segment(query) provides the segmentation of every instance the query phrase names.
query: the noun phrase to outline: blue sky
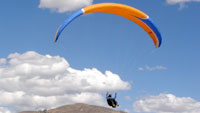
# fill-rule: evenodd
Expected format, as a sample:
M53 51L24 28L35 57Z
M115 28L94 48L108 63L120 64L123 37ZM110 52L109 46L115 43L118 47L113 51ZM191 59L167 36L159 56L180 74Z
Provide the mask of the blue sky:
M85 3L76 3L68 1L64 7L70 7L62 12L52 9L51 5L47 6L45 0L34 0L30 1L24 0L7 0L5 1L0 1L1 14L0 23L1 38L0 45L0 71L2 80L0 83L4 84L8 78L3 81L7 74L5 70L19 69L13 67L17 64L13 60L20 60L21 65L35 59L35 57L30 57L24 60L20 57L32 56L39 56L43 58L47 54L53 57L59 55L59 61L63 61L62 57L67 61L63 65L79 71L84 71L85 68L92 70L94 68L106 75L104 71L108 70L120 77L119 84L110 89L113 93L118 90L118 101L121 106L118 110L127 110L131 113L141 112L152 113L168 112L173 113L177 112L182 113L198 113L200 110L200 93L199 91L200 87L199 76L200 72L199 33L200 17L199 13L200 7L200 3L198 0L194 1L163 0L158 1L148 0L85 0ZM115 15L105 14L90 14L79 17L68 26L61 35L57 43L53 42L55 32L60 24L75 11L86 5L104 2L110 2L126 4L139 9L149 15L155 22L162 34L163 42L160 48L155 48L152 41L145 31L135 24L126 19ZM21 108L13 102L4 102L0 98L0 113L6 110L13 112L16 110L23 110L27 108L34 109L31 105ZM10 89L2 85L0 88L1 96L6 94L13 95L17 92L11 86ZM190 104L196 105L196 107L190 106L195 111L190 111L186 109L181 110L173 106L173 102L179 107L184 108ZM103 95L107 89L103 89L95 93L97 100L102 100ZM164 110L161 99L172 105L165 105L169 110ZM8 74L14 78L22 75ZM52 107L52 105L46 106L40 106L37 108ZM115 88L122 83L123 88ZM23 100L19 100L24 106ZM36 73L30 73L32 76ZM7 98L12 100L11 96ZM27 89L22 92L26 93ZM62 6L57 5L57 8ZM19 53L17 55L12 53ZM127 82L131 88L126 84ZM48 95L43 94L44 97ZM79 101L72 101L72 103ZM99 102L94 103L98 105ZM157 105L156 107L150 105ZM37 98L34 102L37 102Z

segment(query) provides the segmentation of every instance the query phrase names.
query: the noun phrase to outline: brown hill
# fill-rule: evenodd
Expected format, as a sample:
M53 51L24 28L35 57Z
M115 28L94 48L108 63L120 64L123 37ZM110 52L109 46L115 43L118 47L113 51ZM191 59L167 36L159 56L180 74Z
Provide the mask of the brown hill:
M68 105L65 105L54 109L43 111L29 111L19 112L22 113L127 113L122 111L118 111L108 108L99 106L91 105L84 104L80 103L76 104Z

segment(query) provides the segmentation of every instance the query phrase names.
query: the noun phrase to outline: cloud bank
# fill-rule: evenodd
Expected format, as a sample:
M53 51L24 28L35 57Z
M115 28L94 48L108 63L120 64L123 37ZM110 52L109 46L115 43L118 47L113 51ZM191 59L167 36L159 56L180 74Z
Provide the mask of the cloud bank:
M39 8L47 8L53 11L55 11L61 13L65 12L72 11L79 9L85 6L90 5L93 3L93 0L40 0Z
M120 79L119 75L113 73L109 71L103 73L96 69L97 68L89 69L79 70L71 68L68 62L63 58L59 56L42 55L33 51L29 51L23 54L15 53L11 54L6 58L1 58L3 59L0 64L0 97L0 105L13 107L13 109L17 111L28 110L35 110L52 108L63 104L82 103L101 105L105 104L104 98L101 94L107 91L122 90L126 90L130 89L130 84Z
M176 97L175 95L169 94L161 94L157 96L149 96L142 100L140 100L136 101L133 105L134 106L134 110L135 112L144 113L200 113L200 102L197 101L189 97Z

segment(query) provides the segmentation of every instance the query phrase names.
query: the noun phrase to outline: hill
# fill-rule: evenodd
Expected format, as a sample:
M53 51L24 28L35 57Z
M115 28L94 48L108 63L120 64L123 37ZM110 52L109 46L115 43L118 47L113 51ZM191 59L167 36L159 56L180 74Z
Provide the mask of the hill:
M91 105L84 104L80 103L76 104L68 105L66 105L53 109L41 111L28 111L18 112L21 113L127 113L122 111L118 111L108 108L99 106Z

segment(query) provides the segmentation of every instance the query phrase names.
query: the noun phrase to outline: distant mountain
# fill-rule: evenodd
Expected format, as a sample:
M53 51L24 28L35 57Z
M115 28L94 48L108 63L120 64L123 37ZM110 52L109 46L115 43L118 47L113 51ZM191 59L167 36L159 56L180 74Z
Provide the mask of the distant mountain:
M80 103L77 104L67 105L66 105L53 109L49 110L39 111L28 111L18 112L21 113L127 113L122 111L118 111L108 108L99 106L91 105L84 104Z

